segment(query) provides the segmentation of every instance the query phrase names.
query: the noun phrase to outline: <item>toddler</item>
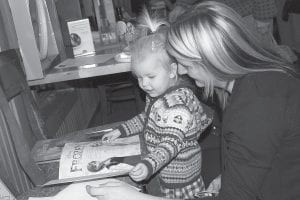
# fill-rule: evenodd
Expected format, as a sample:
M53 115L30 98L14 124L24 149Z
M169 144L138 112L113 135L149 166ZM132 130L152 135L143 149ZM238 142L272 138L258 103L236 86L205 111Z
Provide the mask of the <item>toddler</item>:
M131 51L131 67L133 74L137 77L140 88L146 92L146 104L144 112L138 115L122 124L116 129L104 135L102 140L105 142L111 141L121 136L124 137L135 134L142 134L141 143L145 148L146 152L142 152L142 157L141 162L137 164L129 174L133 180L138 181L146 180L158 172L158 177L160 182L161 192L168 198L193 199L195 194L205 189L201 174L201 149L197 140L202 132L212 122L212 111L207 107L202 105L189 87L177 73L177 64L167 53L165 49L165 41L166 37L165 32L159 32L158 29L162 23L152 19L148 16L147 21L152 33L137 40L133 45Z

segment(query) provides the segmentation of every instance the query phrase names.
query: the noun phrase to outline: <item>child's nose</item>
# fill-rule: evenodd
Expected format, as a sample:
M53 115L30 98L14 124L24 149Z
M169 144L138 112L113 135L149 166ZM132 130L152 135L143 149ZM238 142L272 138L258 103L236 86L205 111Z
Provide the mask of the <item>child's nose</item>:
M148 80L145 78L143 78L142 81L142 85L143 87L147 87L148 85Z

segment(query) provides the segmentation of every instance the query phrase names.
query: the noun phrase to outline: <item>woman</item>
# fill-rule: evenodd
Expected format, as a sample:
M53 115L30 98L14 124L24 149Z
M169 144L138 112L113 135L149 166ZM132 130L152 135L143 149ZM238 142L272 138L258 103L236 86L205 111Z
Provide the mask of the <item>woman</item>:
M240 16L230 8L220 3L207 1L200 4L192 11L187 14L174 24L169 31L167 43L169 54L175 57L182 66L178 69L180 74L187 74L194 79L197 85L204 88L206 96L211 96L215 90L222 104L223 110L222 128L223 142L222 148L223 158L222 184L218 199L243 200L259 199L264 200L275 200L300 199L300 193L299 189L300 183L300 88L299 73L281 57L271 50L264 49L254 36L245 26ZM88 192L100 199L124 199L124 195L130 199L161 199L137 192L126 184L115 180L103 180L101 187L88 187Z

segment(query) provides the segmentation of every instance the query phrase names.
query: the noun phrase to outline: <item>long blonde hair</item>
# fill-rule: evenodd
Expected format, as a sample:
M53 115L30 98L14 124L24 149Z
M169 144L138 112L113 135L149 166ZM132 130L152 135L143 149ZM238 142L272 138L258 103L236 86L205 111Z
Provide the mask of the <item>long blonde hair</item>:
M211 96L215 88L214 80L228 82L249 73L267 71L278 71L293 74L291 75L299 76L292 66L273 50L262 47L258 40L244 24L243 19L232 9L224 4L212 1L207 1L199 4L191 11L182 17L170 27L167 39L167 52L179 60L184 60L203 68L208 78L205 81L204 89L206 96ZM221 100L225 106L227 95L220 95Z

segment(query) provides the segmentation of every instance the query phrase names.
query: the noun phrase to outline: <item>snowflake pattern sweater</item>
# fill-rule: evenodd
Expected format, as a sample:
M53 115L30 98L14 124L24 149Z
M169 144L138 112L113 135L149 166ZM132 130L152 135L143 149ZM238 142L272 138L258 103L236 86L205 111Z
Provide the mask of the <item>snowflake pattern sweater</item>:
M142 152L142 161L148 168L148 178L159 171L159 178L161 183L164 188L181 188L190 184L199 179L201 171L201 149L197 141L200 135L212 121L213 112L209 107L202 105L191 89L183 86L178 86L174 88L171 88L161 96L154 98L147 96L146 101L145 112L140 114L120 125L119 129L123 136L121 137L142 133L141 138L142 149L146 149L146 152Z

